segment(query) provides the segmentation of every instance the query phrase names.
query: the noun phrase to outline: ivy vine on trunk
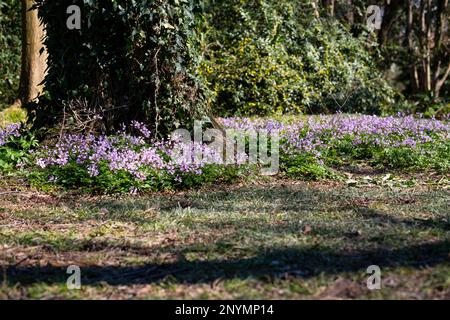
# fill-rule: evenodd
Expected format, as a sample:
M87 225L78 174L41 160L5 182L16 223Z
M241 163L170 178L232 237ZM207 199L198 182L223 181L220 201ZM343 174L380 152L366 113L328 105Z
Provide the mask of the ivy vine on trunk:
M45 23L46 33L45 44L48 51L48 73L45 79L46 95L40 99L38 104L30 107L35 111L35 125L40 128L78 124L78 129L86 130L111 131L118 128L119 124L135 120L144 122L160 135L182 125L188 126L194 116L201 113L204 108L204 85L195 72L198 61L197 46L197 36L194 26L194 12L199 9L196 0L178 0L136 1L120 0L114 1L88 0L36 0L39 15ZM75 4L81 8L81 28L72 30L67 29L67 7Z

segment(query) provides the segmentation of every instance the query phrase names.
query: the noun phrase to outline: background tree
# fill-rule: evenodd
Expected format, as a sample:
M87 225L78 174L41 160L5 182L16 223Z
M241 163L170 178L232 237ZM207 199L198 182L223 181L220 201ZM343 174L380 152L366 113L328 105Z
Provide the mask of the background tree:
M209 104L217 115L244 114L268 114L280 112L309 112L313 113L341 111L374 113L424 112L430 115L450 113L450 63L449 0L260 0L256 1L220 0L153 1L143 0L136 4L123 0L113 2L73 0L2 0L0 4L0 93L3 106L12 104L18 91L20 60L22 67L18 104L32 100L42 91L41 81L45 72L46 53L41 54L43 30L35 11L28 11L34 1L40 5L39 13L44 20L49 35L45 46L50 54L45 96L41 96L36 118L47 126L78 118L80 123L110 128L123 121L135 119L146 119L153 122L155 131L168 124L178 125ZM73 4L83 7L83 30L66 29L67 6ZM383 15L380 30L369 30L367 8L372 5L381 6ZM23 15L23 49L20 57L20 3ZM67 109L88 111L67 117Z
M401 73L398 80L406 86L404 92L409 99L423 106L418 111L424 111L428 104L435 105L438 111L444 112L446 97L450 92L449 78L450 74L450 32L449 28L450 8L448 0L423 0L419 1L409 0L399 0L386 3L385 12L379 38L386 58L390 65L394 64L400 67ZM443 102L442 106L437 105Z
M381 51L381 57L378 61L379 66L384 69L386 79L401 91L406 100L402 107L410 111L439 113L443 114L449 111L448 106L450 90L450 6L448 0L381 0L377 1L367 0L322 0L320 10L322 19L337 19L357 36L367 28L367 9L371 4L380 6L382 14L381 28L373 31Z

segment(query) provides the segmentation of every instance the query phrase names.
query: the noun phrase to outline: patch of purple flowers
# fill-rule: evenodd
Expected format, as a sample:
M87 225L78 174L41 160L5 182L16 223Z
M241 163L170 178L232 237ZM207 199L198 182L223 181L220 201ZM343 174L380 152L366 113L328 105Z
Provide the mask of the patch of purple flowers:
M8 140L12 137L20 137L20 132L21 124L12 124L3 129L0 129L0 146L2 146L8 143Z
M86 168L90 176L94 177L100 174L100 165L106 165L111 172L126 171L138 180L145 181L152 173L163 170L172 175L176 175L180 173L188 173L201 174L204 165L216 163L219 156L216 151L205 145L192 142L188 144L175 141L148 142L151 138L151 132L142 124L133 121L132 128L137 129L143 137L128 135L123 129L115 136L67 135L53 147L43 147L40 151L36 162L39 167L44 168L51 166L64 166L70 163L75 163ZM179 152L184 150L189 152ZM197 154L201 155L198 159Z
M205 144L196 142L184 143L180 141L153 141L151 133L143 123L133 122L130 127L139 135L129 135L123 127L115 136L67 135L53 147L42 147L38 150L36 164L43 169L52 166L65 166L73 162L85 168L92 177L98 176L102 167L114 172L123 171L130 173L137 180L144 181L156 173L163 171L173 176L176 181L181 181L180 173L202 174L202 168L209 164L223 165L223 154ZM268 132L279 133L281 150L287 154L308 153L314 156L319 163L323 163L323 154L343 141L349 142L354 146L373 145L385 148L406 147L417 150L437 141L448 143L450 136L450 124L447 120L425 119L412 116L382 117L377 116L336 114L331 116L310 116L301 120L282 122L273 120L240 118L231 118L221 119L224 127L237 132L263 129ZM19 128L11 126L0 134L1 139L9 135L17 134ZM241 160L238 164L246 162L245 155L241 155Z
M411 115L402 117L384 117L365 115L336 114L331 116L326 115L309 117L302 121L290 122L285 123L272 120L240 118L232 118L222 119L223 124L228 128L238 130L257 130L262 128L270 132L275 131L279 133L282 142L281 147L286 153L308 152L320 159L321 151L334 146L344 140L349 140L354 146L371 144L383 147L394 147L407 146L412 148L419 149L426 144L437 140L446 141L450 140L450 123L446 121L441 121L434 119L424 119L415 117Z

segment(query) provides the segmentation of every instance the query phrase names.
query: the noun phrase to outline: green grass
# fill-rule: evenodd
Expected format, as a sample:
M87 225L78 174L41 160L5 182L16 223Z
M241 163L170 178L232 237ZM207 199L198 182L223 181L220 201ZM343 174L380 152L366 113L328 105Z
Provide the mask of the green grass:
M450 246L449 183L445 178L397 177L386 179L374 175L370 181L362 176L355 176L351 182L297 182L289 180L274 180L260 184L246 184L235 186L224 186L181 193L154 194L137 197L81 197L64 193L52 195L24 191L0 196L0 263L3 268L3 283L0 287L0 298L134 298L138 299L171 298L225 299L246 298L306 299L313 298L382 298L403 299L450 298ZM379 265L382 271L382 290L371 291L366 288L366 268L371 265ZM82 289L73 291L66 288L66 267L75 264L82 269Z
M24 109L17 107L10 107L0 111L0 128L6 126L10 124L26 121L27 115L26 111Z

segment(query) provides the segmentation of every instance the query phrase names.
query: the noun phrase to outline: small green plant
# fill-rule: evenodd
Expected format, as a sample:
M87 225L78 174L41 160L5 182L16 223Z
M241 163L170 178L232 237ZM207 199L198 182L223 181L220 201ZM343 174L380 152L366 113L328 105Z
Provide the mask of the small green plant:
M287 177L295 179L308 180L312 180L333 179L339 176L331 169L322 163L319 163L316 158L311 155L307 153L300 153L295 155L288 155L282 156L281 161L281 169Z
M0 129L8 125L14 124L16 123L25 122L27 119L27 113L25 109L16 106L12 106L12 107L7 108L0 112Z
M33 155L32 154L32 150L38 146L39 144L33 132L32 133L26 125L18 124L9 126L5 131L0 133L4 137L0 137L0 171L10 173L16 169L20 169L24 167L32 164Z

